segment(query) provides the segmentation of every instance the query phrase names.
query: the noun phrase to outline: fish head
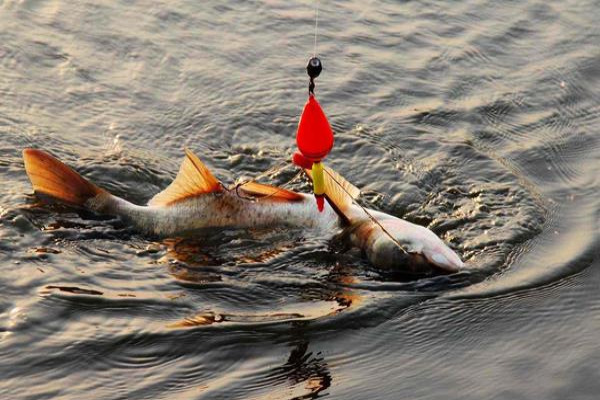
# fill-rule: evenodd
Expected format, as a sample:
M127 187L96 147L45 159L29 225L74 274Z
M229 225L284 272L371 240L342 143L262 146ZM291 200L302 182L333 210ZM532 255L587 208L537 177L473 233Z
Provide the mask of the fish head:
M428 261L443 270L450 272L457 272L464 268L464 264L460 257L436 236L434 234L436 240L423 247L422 253Z
M406 243L400 243L391 237L385 234L376 234L369 242L364 250L370 262L378 268L393 270L394 269L402 269L414 273L428 273L432 270L425 259L418 254L406 252Z
M354 231L354 243L364 250L368 258L377 268L394 269L402 268L413 273L428 273L436 271L457 272L465 266L456 253L449 248L446 244L431 231L426 228L395 217L384 215L374 221L367 221Z

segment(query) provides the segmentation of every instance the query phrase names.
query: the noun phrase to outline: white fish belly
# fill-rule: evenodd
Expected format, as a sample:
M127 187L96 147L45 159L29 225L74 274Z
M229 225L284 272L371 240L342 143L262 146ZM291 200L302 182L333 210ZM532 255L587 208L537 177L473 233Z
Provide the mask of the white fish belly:
M139 206L113 196L102 204L96 204L93 208L99 211L112 213L121 216L130 221L142 231L160 236L173 235L208 228L257 228L271 226L283 226L302 227L332 233L340 226L340 219L332 208L326 203L323 212L319 212L312 196L304 195L304 200L295 202L273 201L268 199L248 200L229 193L219 193L200 196L168 206Z

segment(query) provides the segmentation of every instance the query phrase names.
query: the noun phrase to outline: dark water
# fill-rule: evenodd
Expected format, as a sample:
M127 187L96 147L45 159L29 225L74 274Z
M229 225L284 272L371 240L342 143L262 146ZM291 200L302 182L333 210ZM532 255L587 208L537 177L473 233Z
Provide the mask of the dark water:
M596 1L470 1L450 2L338 1L321 3L319 53L326 67L317 84L317 95L335 128L336 144L328 162L364 191L363 204L432 228L466 259L470 271L445 277L411 280L374 270L355 253L298 231L222 232L193 241L157 240L139 235L119 221L59 206L39 205L25 175L20 153L26 146L46 149L117 195L142 204L174 178L185 145L197 152L224 182L256 174L289 158L299 114L306 97L305 62L312 53L314 5L311 1L80 2L0 0L0 391L2 399L314 399L595 399L600 389L600 264L599 260L600 92L600 4ZM278 184L286 183L296 172L290 167L263 180ZM292 181L290 188L307 190L305 181Z

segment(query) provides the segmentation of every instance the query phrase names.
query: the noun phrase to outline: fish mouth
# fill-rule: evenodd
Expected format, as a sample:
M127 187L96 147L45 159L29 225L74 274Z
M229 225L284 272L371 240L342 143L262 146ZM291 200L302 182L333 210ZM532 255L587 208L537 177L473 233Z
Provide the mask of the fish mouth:
M370 262L377 268L393 272L413 276L425 276L446 274L458 272L460 265L456 263L442 252L437 251L430 254L427 252L415 252L407 251L395 242L381 235L366 248L366 255Z
M378 272L391 279L406 282L410 282L424 278L431 278L441 276L450 276L460 271L458 270L441 267L429 261L426 257L421 254L415 253L410 253L408 257L404 262L400 262L389 266L373 265L377 270Z
M446 275L458 272L462 269L456 265L445 263L441 263L428 259L425 255L416 253L409 253L409 260L407 264L412 271L416 274L439 275Z
M439 251L429 254L426 251L424 255L427 258L429 262L433 264L437 267L443 270L451 273L455 273L463 270L465 266L461 259L450 249L443 249L443 251Z

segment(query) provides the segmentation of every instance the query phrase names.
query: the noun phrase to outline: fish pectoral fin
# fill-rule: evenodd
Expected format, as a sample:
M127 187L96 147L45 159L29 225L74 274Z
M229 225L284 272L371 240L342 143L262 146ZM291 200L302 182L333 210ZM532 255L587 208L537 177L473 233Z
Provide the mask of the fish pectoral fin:
M220 183L211 172L193 152L186 148L185 153L186 156L174 181L165 189L153 197L148 203L149 206L166 206L192 197L196 197L204 194L216 192L221 192L223 189Z
M267 199L275 201L300 201L304 199L304 197L298 193L278 187L259 183L251 181L243 184L238 188L245 194L260 199Z
M340 216L348 221L350 220L349 210L354 199L358 198L360 194L360 190L349 182L338 173L329 167L324 167L324 191L327 198L334 209ZM305 171L312 180L312 171L306 168Z

